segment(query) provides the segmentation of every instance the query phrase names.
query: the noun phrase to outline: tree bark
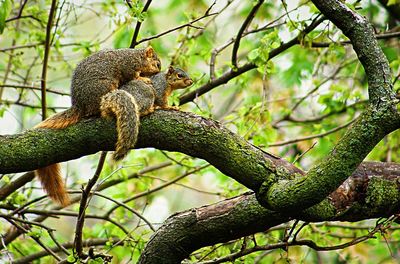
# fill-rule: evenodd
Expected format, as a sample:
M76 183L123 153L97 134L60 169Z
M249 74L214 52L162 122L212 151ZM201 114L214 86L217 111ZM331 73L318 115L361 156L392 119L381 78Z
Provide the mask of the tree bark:
M297 215L288 212L283 214L269 210L261 206L253 193L248 193L210 205L192 209L178 213L168 218L160 228L154 233L143 251L139 263L143 264L152 263L180 263L194 251L203 247L225 242L259 232L265 231L272 227L286 222L294 218L308 222L331 221L358 221L371 218L384 217L397 213L400 207L400 191L399 187L400 171L400 164L395 164L375 162L364 162L342 186L321 203L319 210L301 212Z
M259 200L264 206L273 210L283 212L290 210L300 211L322 201L328 194L336 189L358 166L367 155L382 138L400 127L400 114L397 107L398 103L391 81L391 70L388 62L374 35L374 30L367 20L346 6L342 1L334 0L312 0L317 8L349 38L358 57L365 70L368 80L369 106L353 125L349 129L327 156L311 168L305 177L299 177L293 180L289 177L283 180L273 176L267 179L260 190L256 192Z
M327 156L315 165L306 173L284 160L261 150L228 130L215 121L184 112L159 110L141 120L141 125L137 148L151 147L171 151L177 151L206 160L222 172L252 190L255 194L248 194L213 205L180 213L169 219L150 241L142 258L142 263L156 263L159 257L171 259L171 263L176 263L198 248L261 231L295 217L307 221L337 220L356 221L368 218L389 215L398 212L400 196L397 181L398 165L386 164L387 168L394 168L394 178L376 177L367 174L375 169L383 170L383 166L361 162L382 138L400 127L400 117L397 100L392 88L389 64L375 38L373 29L366 19L357 14L340 1L312 0L318 9L349 38L368 76L369 106ZM0 136L0 173L7 173L29 171L55 163L74 159L104 150L113 150L117 138L114 122L101 119L88 119L62 130L39 129L29 130L17 135ZM339 187L353 172L353 177L346 183L348 187ZM16 184L15 189L19 188L22 184ZM9 194L11 190L7 189L4 193ZM256 198L262 205L257 204Z

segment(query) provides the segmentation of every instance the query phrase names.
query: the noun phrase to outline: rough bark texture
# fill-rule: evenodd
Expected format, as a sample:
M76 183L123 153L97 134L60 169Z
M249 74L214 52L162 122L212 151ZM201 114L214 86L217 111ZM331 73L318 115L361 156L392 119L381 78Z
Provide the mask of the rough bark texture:
M172 216L164 222L163 226L152 236L141 256L139 263L163 263L168 264L179 263L195 250L205 246L214 244L226 241L265 230L280 223L288 221L290 218L268 210L259 205L253 194L246 194L241 196L214 204L182 212Z
M258 194L259 200L268 207L282 212L303 209L313 205L324 199L327 195L338 187L346 178L350 176L355 169L379 141L385 136L399 127L397 121L393 119L385 118L386 122L382 121L381 115L385 115L389 112L378 112L371 109L364 113L348 131L331 152L320 162L312 167L308 172L305 177L299 177L295 180L281 180L270 186L268 180L263 186Z
M224 242L267 230L276 225L287 222L295 216L282 214L263 208L257 201L254 194L248 193L237 197L206 206L185 211L172 216L154 233L143 252L139 263L180 263L194 251L202 247ZM373 162L364 162L346 182L319 205L319 210L301 212L295 218L305 221L312 222L335 220L340 221L358 221L371 218L389 216L398 212L400 205L400 192L398 180L400 179L400 164L396 164Z
M178 151L193 156L205 159L225 174L235 179L251 189L257 190L264 180L265 176L271 173L281 174L280 170L284 169L286 174L303 173L286 161L273 156L255 147L220 125L218 122L189 113L159 110L154 113L142 119L137 148L152 147L163 150ZM6 173L28 171L54 163L78 158L82 156L95 153L101 150L113 150L116 139L115 122L101 119L89 119L62 130L40 129L29 130L19 134L0 137L0 173Z
M391 70L388 62L374 35L373 29L367 20L346 6L343 2L336 0L312 0L318 9L331 21L349 38L358 57L368 77L368 88L370 105L339 141L327 157L312 167L305 177L301 177L294 180L279 180L273 177L267 178L261 189L257 193L258 200L266 207L276 211L284 212L290 210L300 211L322 201L327 195L338 187L357 167L378 142L386 135L400 127L400 116L397 107L398 102L394 93L391 81Z
M366 110L326 158L314 166L305 177L297 177L303 174L301 170L289 165L283 160L263 152L222 127L216 122L189 114L180 113L173 111L160 111L142 120L141 132L137 147L153 147L166 150L178 151L207 160L222 172L255 191L259 200L266 207L283 212L290 210L301 210L321 201L341 184L351 174L370 151L384 136L400 127L400 119L390 81L391 76L387 61L374 36L372 28L365 19L349 9L339 1L321 1L314 1L315 5L349 37L368 75L371 106ZM31 170L57 162L73 159L102 150L114 150L115 130L112 122L96 120L88 120L63 130L56 131L40 130L32 130L21 134L0 137L0 173L18 172Z
M390 215L399 212L400 196L398 182L399 166L393 164L361 163L366 156L383 137L400 127L400 117L396 99L392 89L390 67L374 36L373 29L366 19L349 9L341 1L313 0L314 3L329 20L333 22L350 40L368 77L370 104L365 111L351 127L327 157L316 164L306 173L286 161L262 151L226 129L214 121L188 113L160 110L142 119L141 127L137 147L152 147L165 150L176 151L204 159L228 176L233 178L255 192L209 206L191 210L177 214L169 219L151 239L141 259L141 263L178 263L196 249L261 231L288 220L293 217L307 221L337 220L356 221L363 219ZM93 118L61 130L36 129L15 135L0 136L0 173L6 173L28 171L54 163L73 159L103 150L113 150L116 142L115 122ZM354 175L343 185L339 187L352 173ZM385 178L385 170L390 170L390 176Z
M317 191L328 192L320 201L331 192L328 188L324 189L325 184L335 189L333 185L329 183L339 176L343 177L344 174L351 175L351 171L344 166L346 159L353 164L361 161L354 158L355 153L366 151L359 146L360 150L351 148L342 150L338 149L333 150L344 155L344 162L340 159L342 155L331 155L328 160L332 165L326 165L325 179L322 175L322 166L316 175L315 183L308 183L299 188L291 178L297 178L300 183L308 182L309 177L303 177L304 172L286 161L275 157L255 147L212 120L203 118L193 114L175 111L165 111L159 110L150 116L143 118L138 141L137 147L152 147L165 150L181 152L193 156L205 159L226 175L236 180L257 193L264 183L264 180L272 175L281 182L285 182L286 188L291 188L289 183L296 187L298 191L288 192L288 198L299 194L312 200L313 196L308 195L315 187ZM103 150L113 150L116 139L115 122L101 119L92 119L81 122L64 130L56 130L42 129L30 130L20 134L0 137L0 173L18 172L31 170L48 165L52 163L66 161ZM356 144L362 144L357 141L357 137L368 137L372 130L367 128L365 134L358 135L354 133L354 138L348 139ZM275 196L282 199L287 203L291 202L293 198L286 199L278 193L270 192ZM329 160L337 157L334 163ZM374 143L373 139L367 138ZM308 174L312 173L312 169Z

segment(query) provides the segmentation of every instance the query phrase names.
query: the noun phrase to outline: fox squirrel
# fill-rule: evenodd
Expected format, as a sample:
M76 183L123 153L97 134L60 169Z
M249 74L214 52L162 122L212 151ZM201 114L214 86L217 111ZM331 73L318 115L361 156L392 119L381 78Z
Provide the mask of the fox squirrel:
M101 97L107 93L117 89L122 85L134 79L141 79L148 82L148 79L140 76L140 74L147 76L160 72L161 67L161 63L152 47L144 49L128 49L106 50L100 51L91 55L80 62L74 71L71 83L71 100L72 106L67 110L54 115L40 123L34 128L64 128L77 122L85 117L100 115L100 103Z
M137 139L139 128L139 118L153 112L156 108L167 109L174 108L168 106L167 97L175 90L185 88L194 83L187 73L181 69L170 66L166 73L161 72L157 74L150 76L151 84L145 81L135 79L122 86L117 90L108 93L102 97L100 105L101 115L104 117L116 117L118 136L115 152L113 156L114 160L120 160L125 157L130 147L135 145Z
M93 91L90 89L90 96L88 96L87 82L80 80L78 70L84 68L79 65L75 71L72 84L79 84L72 93L72 97L73 107L59 114L48 118L53 120L46 125L46 120L35 127L58 128L63 128L69 125L77 122L83 117L97 115L101 114L104 117L110 117L115 116L117 121L118 140L117 140L115 153L113 157L116 161L122 159L136 142L139 128L139 117L154 112L154 106L162 108L168 108L167 103L167 98L173 90L183 88L190 86L193 82L186 72L178 68L170 67L167 73L159 73L151 76L145 77L140 76L140 74L146 74L151 71L141 70L134 74L134 78L121 86L117 85L108 90L103 87L96 86L94 93L96 97L92 97ZM36 173L41 180L43 187L52 199L63 205L69 205L69 197L65 190L60 171L60 165L57 163L37 170ZM74 107L77 109L84 109L84 114L79 114L79 118L75 120L65 122L72 114L62 115ZM97 67L98 59L94 59L90 64L95 70ZM68 125L57 126L56 123L62 123ZM87 96L83 100L78 96ZM86 100L86 104L77 104L82 102ZM92 71L96 73L101 72L97 70ZM158 60L157 67L160 65Z
M80 62L77 66L73 73L71 84L71 92L72 106L67 110L52 116L38 124L35 128L46 128L61 129L76 123L83 118L87 117L100 115L100 101L102 96L112 91L117 89L122 85L134 79L150 82L149 78L143 77L160 72L161 63L152 47L142 49L128 49L106 50L100 51L91 55ZM52 199L63 205L68 205L70 201L61 176L60 169L59 163L35 170L35 172L41 182L43 187Z

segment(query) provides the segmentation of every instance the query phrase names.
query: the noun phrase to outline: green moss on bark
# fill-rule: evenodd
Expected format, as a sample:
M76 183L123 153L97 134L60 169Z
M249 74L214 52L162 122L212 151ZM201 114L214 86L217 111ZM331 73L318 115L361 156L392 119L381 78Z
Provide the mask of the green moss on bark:
M397 183L392 181L387 180L376 177L371 179L367 189L365 203L371 210L373 214L387 210L388 212L393 210L394 208L398 208L400 199L399 190Z
M282 212L289 211L299 211L309 207L321 201L337 188L348 177L349 177L367 155L382 138L399 127L399 123L396 118L397 112L395 106L389 103L377 110L373 108L367 109L351 127L326 158L311 168L305 177L301 177L291 181L283 180L273 184L269 189L264 187L269 187L270 180L266 179L268 184L260 189L258 197L261 203L273 210Z

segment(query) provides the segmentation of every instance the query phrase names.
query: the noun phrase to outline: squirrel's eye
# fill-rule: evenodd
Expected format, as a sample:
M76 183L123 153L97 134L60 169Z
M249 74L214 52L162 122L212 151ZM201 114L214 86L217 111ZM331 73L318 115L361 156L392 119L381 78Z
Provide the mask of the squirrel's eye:
M179 74L178 72L177 77L181 79L182 78L184 78L184 75L180 73Z

